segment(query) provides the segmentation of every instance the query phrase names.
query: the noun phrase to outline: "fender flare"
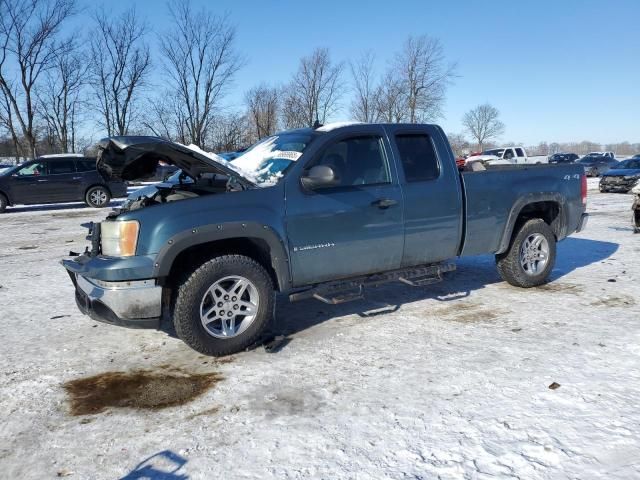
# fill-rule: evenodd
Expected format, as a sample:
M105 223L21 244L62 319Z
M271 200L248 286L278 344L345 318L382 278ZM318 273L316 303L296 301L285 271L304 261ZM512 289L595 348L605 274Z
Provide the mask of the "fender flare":
M258 239L264 241L269 246L271 263L276 275L280 290L287 290L291 285L291 278L289 268L289 260L285 244L276 231L267 225L263 225L253 222L232 222L228 223L201 226L175 234L165 244L156 257L153 274L155 278L168 276L174 262L178 255L186 249L194 246L215 241L236 238Z
M557 203L559 207L558 219L556 220L559 222L555 228L556 233L559 240L565 237L566 227L566 210L565 206L566 202L564 196L556 192L544 192L540 193L531 193L522 197L518 198L512 207L507 218L501 239L496 254L504 253L509 247L517 219L524 208L528 205L535 203L549 201Z

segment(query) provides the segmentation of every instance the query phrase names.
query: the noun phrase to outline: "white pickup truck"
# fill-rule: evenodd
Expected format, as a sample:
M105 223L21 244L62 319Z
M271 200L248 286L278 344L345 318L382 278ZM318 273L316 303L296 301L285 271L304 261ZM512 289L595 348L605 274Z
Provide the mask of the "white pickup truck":
M487 150L478 155L472 155L465 160L465 164L477 161L487 165L505 165L531 163L542 163L540 157L529 159L524 148L520 147L503 147L494 149Z

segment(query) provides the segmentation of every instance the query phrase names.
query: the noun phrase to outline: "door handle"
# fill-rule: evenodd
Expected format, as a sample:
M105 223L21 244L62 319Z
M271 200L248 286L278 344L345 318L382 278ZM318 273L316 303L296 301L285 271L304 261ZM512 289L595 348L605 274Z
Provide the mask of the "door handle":
M39 183L43 182L47 182L47 180L45 179L38 179L37 182Z
M382 198L384 199L379 199L372 202L371 205L377 207L381 209L385 209L395 205L399 202L395 200L387 198Z

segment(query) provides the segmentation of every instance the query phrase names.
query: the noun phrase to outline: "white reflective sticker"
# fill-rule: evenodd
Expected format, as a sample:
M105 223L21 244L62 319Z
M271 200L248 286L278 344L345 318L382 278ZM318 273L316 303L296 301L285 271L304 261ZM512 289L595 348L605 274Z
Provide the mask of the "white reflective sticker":
M271 154L271 158L276 159L284 159L288 160L295 161L300 158L302 154L301 152L293 151L276 151Z

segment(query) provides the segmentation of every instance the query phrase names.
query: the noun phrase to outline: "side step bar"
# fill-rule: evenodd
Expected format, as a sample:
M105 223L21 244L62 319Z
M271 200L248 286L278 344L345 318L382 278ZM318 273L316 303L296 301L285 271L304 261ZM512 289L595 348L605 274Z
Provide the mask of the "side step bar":
M358 277L326 284L321 284L302 291L290 294L289 298L292 302L310 298L314 298L328 304L339 304L363 298L363 291L366 286L375 286L386 283L397 281L413 286L426 286L441 281L443 273L454 271L457 266L453 263L440 263L418 267L414 267Z

